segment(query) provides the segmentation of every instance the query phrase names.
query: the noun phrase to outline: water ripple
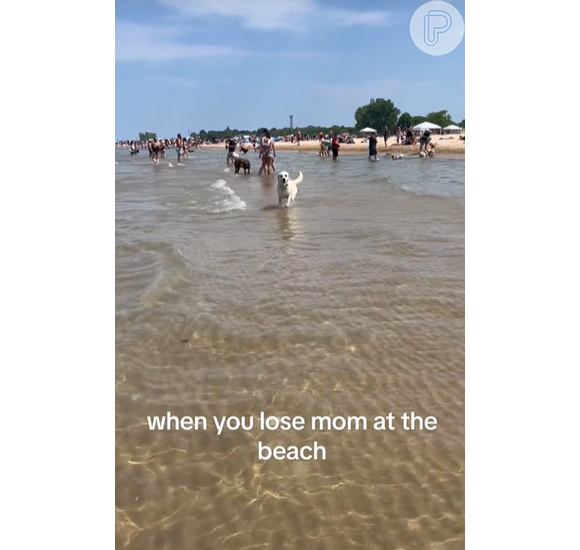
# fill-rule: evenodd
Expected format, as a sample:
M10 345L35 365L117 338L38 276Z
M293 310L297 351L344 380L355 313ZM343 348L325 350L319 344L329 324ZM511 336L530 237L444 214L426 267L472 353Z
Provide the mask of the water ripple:
M176 159L166 159L159 165L116 153L116 546L133 550L276 549L452 550L464 548L464 311L464 163L442 159L368 163L365 156L342 157L334 164L315 155L282 153L276 158L277 169L305 173L294 208L278 211L275 178L232 174L221 151L193 153L181 167L168 167ZM227 431L218 437L211 431L149 430L146 417L168 413L180 416L242 415L256 419L261 415L331 415L376 417L407 412L438 418L436 431L335 431L307 429L287 432ZM258 461L258 442L268 445L306 445L316 441L327 449L326 461Z

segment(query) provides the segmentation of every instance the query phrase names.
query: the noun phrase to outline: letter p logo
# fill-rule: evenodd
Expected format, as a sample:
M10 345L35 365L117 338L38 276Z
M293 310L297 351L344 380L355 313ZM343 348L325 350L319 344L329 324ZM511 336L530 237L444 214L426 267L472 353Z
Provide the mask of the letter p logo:
M452 19L450 14L442 10L430 10L424 17L424 41L429 46L435 46L439 41L439 36L450 30L452 23Z
M436 56L444 55L454 50L463 41L464 31L464 22L461 14L455 7L444 1L435 0L424 4L416 10L411 20L410 27L411 38L417 47L425 53Z

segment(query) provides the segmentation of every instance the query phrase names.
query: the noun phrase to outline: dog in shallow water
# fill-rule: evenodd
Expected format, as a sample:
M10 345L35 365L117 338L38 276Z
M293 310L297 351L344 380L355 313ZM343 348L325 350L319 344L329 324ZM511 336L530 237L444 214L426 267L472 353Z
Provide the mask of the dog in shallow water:
M248 174L250 171L250 161L247 159L238 157L234 159L235 174L238 174L243 167L243 169L245 174Z
M286 171L281 171L277 177L278 183L277 187L278 197L278 204L279 208L287 208L292 205L298 192L298 186L303 180L303 176L302 172L299 172L298 178L294 180L290 178L290 174Z

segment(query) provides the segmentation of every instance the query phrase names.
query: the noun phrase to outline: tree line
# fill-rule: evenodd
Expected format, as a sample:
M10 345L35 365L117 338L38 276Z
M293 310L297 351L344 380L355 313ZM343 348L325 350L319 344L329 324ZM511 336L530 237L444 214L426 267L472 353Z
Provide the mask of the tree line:
M321 132L328 134L330 130L334 133L355 133L366 127L374 128L380 133L387 131L393 134L397 127L405 128L415 126L423 122L430 122L445 127L454 124L465 129L465 120L454 122L447 110L432 112L425 115L412 115L407 112L401 112L390 99L376 98L371 98L368 104L358 107L354 113L355 125L351 126L334 125L330 126L316 126L312 125L299 127L302 136L311 135L317 135ZM250 130L233 128L228 127L223 130L213 130L207 131L203 129L197 133L191 132L190 137L204 139L223 139L234 136L253 135L260 134L264 128ZM298 128L273 128L268 129L273 137L282 137L296 132ZM138 134L140 142L158 138L155 132L143 132Z
M465 129L465 120L458 122L454 122L447 110L443 110L429 113L426 115L417 115L413 116L407 112L401 112L390 99L386 100L382 98L371 98L368 104L362 106L356 109L354 117L356 122L355 130L359 130L365 127L371 127L380 132L387 130L392 133L399 127L403 128L412 127L424 122L430 122L443 128L453 124Z

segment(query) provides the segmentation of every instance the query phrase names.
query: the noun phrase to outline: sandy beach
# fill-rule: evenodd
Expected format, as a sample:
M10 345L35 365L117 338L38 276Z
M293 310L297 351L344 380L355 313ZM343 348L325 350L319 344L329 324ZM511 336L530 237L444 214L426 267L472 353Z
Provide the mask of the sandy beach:
M437 144L437 151L438 155L451 156L465 156L465 140L460 140L458 135L451 136L445 135L440 136L434 135L432 142ZM401 145L397 145L396 138L390 138L385 148L383 138L379 136L377 151L379 154L403 154L411 156L419 154L419 144L409 146ZM301 141L300 146L296 143L286 142L276 142L275 146L278 151L287 151L292 150L302 152L319 152L319 142L310 140L312 141ZM361 138L356 138L356 144L350 144L342 143L340 149L340 155L351 154L360 154L368 151L368 142ZM221 150L225 148L225 143L211 145L204 145L198 150L209 149L214 149Z

